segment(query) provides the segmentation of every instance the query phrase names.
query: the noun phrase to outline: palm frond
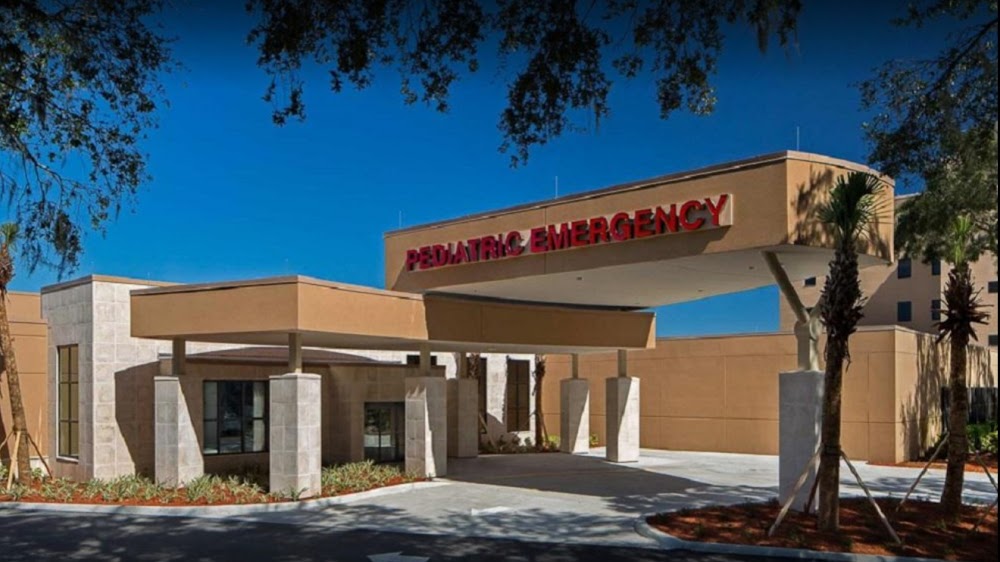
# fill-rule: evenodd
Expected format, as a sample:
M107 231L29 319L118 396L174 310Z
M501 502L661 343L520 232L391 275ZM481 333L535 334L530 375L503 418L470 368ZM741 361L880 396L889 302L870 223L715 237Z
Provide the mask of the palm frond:
M12 222L8 222L0 224L0 244L9 248L15 248L19 234L19 224Z
M839 242L856 241L867 227L871 224L881 211L879 193L885 185L880 179L871 174L860 172L852 172L838 178L836 183L830 194L830 199L819 210L818 217L830 227Z

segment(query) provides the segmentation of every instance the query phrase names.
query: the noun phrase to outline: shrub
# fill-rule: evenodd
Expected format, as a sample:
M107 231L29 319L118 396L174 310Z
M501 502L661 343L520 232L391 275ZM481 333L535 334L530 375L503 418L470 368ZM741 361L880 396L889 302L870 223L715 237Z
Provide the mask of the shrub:
M996 452L996 445L997 425L994 421L990 423L976 424L972 424L968 426L968 443L970 452ZM990 450L991 444L992 440L992 451Z
M404 473L397 466L375 464L371 460L357 463L352 463L331 467L324 468L321 474L321 483L324 495L333 495L345 493L358 492L380 487L399 482L414 481L413 477Z
M599 444L599 439L597 435L595 434L591 434L589 443L591 447L597 447Z

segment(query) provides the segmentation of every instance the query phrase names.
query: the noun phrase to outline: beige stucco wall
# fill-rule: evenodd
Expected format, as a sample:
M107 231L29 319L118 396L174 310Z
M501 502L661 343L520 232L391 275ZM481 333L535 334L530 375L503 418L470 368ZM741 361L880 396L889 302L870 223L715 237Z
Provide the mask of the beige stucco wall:
M46 353L47 339L46 326L41 316L40 295L36 293L12 292L7 294L7 309L18 367L19 377L29 431L44 455L48 455L48 425L45 420L48 406L48 387L46 379ZM12 430L12 420L10 412L7 375L4 371L0 376L0 434L0 441ZM8 450L6 446L0 453L0 459L7 463ZM38 456L33 449L30 455L34 458Z
M791 334L775 334L658 340L656 349L629 352L629 374L642 378L641 413L641 447L658 449L704 451L776 455L778 450L778 373L796 369L795 340ZM938 434L941 351L930 336L894 328L873 328L860 331L851 340L852 361L844 379L843 444L850 457L878 462L899 462L920 454ZM580 376L591 382L591 431L604 443L605 412L604 379L616 374L616 356L605 354L580 357ZM570 376L570 359L565 356L550 356L544 388L544 413L549 434L559 434L559 381ZM979 365L987 365L986 353L978 353L983 360Z

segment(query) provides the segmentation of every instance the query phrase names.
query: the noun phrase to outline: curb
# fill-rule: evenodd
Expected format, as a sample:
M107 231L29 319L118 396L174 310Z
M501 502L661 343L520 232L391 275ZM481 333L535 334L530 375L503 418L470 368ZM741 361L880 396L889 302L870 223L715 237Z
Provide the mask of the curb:
M695 542L682 540L657 529L647 523L647 519L655 514L641 516L636 522L635 531L641 536L656 541L663 550L674 551L683 551L708 554L803 560L820 560L828 562L941 562L934 559L840 553L776 547L766 547L732 544Z
M32 502L0 502L0 510L38 512L71 513L87 513L113 515L194 518L210 518L233 517L275 513L306 512L349 503L428 488L447 486L447 482L415 482L339 496L294 502L286 502L262 504L169 507L165 506L126 506L91 504L67 504Z

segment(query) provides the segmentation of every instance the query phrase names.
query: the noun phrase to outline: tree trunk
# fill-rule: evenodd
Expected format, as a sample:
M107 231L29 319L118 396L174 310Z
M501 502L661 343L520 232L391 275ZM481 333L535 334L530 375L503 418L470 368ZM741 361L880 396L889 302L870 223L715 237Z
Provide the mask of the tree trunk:
M962 335L953 335L950 341L950 401L949 426L948 462L944 489L941 500L942 508L946 516L953 519L959 516L962 504L962 495L964 484L965 467L968 459L968 445L967 424L969 409L968 389L966 383L968 341L963 341Z
M27 424L14 349L7 312L7 297L5 291L0 297L0 353L2 353L7 380L13 425L13 433L20 433L20 443L17 448L18 454L16 461L18 470L18 482L24 483L29 482L31 477L30 460L30 449ZM13 439L8 444L8 450L13 451Z
M543 359L540 365L538 359L536 359L535 382L535 414L536 418L535 431L535 446L540 450L544 449L547 439L547 434L544 423L544 418L542 409L543 399L543 384L545 373L545 364Z
M847 342L836 338L828 341L827 347L824 385L823 420L822 424L820 465L817 477L819 493L819 504L818 508L819 528L822 532L835 532L839 530L839 491L841 446L842 388L843 369L847 353Z

